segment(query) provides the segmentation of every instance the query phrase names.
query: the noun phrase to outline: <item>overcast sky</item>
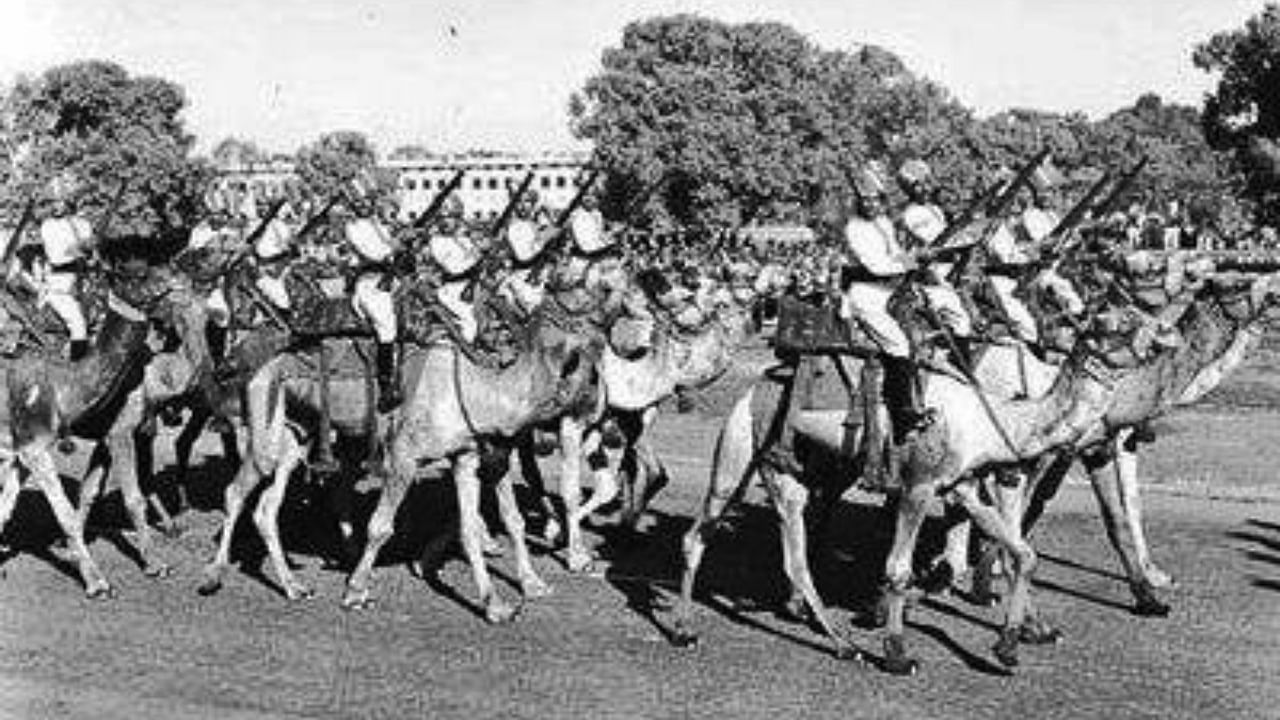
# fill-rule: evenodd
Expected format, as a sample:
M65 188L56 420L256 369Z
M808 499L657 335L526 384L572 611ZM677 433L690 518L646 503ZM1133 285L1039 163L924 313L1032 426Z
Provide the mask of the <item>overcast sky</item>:
M1197 104L1213 80L1190 66L1191 47L1215 32L1237 27L1264 5L1252 0L387 0L0 0L0 77L6 84L18 73L36 73L51 64L79 58L112 58L133 72L156 74L183 84L189 96L188 122L205 147L228 135L250 137L269 149L289 151L331 129L357 129L368 133L383 152L415 140L438 150L484 148L524 150L573 148L566 120L568 98L598 66L601 50L619 41L626 22L659 14L691 12L731 21L770 19L788 23L829 49L868 43L882 45L902 55L913 69L945 85L962 101L985 114L1012 106L1081 111L1096 116L1130 103L1142 92L1154 91L1168 99Z

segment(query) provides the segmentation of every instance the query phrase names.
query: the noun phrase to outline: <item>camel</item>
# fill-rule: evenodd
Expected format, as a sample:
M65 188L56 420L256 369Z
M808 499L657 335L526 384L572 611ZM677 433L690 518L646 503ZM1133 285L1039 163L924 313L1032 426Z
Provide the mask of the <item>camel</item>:
M560 422L559 435L562 442L561 495L566 505L566 565L572 573L586 571L593 562L583 539L581 524L595 511L612 501L620 490L614 467L630 467L623 513L623 524L633 528L644 508L667 481L666 469L644 436L657 417L659 403L679 392L696 391L714 382L730 368L733 354L752 332L753 324L749 310L735 301L718 303L707 326L695 332L682 332L664 325L656 334L654 346L639 358L627 359L607 345L600 357L599 368L603 405L583 415L563 417ZM609 420L615 422L622 438L621 460L610 465L596 454L603 444L602 425ZM592 495L584 504L578 498L582 458L597 467ZM525 478L546 505L547 495L535 462L524 461ZM553 512L547 508L548 526L545 533L549 541L558 535Z
M1005 513L1021 516L1026 500L1030 499L1023 527L1029 531L1075 461L1082 461L1098 501L1108 538L1119 557L1135 599L1136 614L1164 617L1171 609L1155 592L1171 583L1170 577L1152 562L1144 530L1138 481L1136 427L1202 398L1242 363L1259 339L1275 296L1275 275L1252 278L1217 278L1198 294L1184 322L1185 347L1178 350L1180 360L1161 373L1130 376L1104 419L1109 431L1105 440L1092 448L1065 452L1047 459L1023 492L1005 495ZM989 353L975 369L984 386L996 393L1011 392L1012 360L1008 354ZM1024 364L1030 393L1043 392L1059 369L1055 366L1034 362ZM964 571L967 534L962 532L949 539L948 563L954 576ZM986 557L975 580L975 598L989 600L991 557Z
M809 577L803 516L810 490L766 460L765 452L768 441L753 423L753 389L735 405L723 427L714 458L712 480L700 517L685 539L686 566L675 624L675 639L682 644L697 640L689 628L693 581L707 540L727 508L740 496L753 473L760 472L782 519L785 563L796 596L804 600L842 658L858 654L836 633ZM1108 440L1113 423L1136 422L1135 403L1149 409L1168 397L1184 398L1227 367L1223 359L1234 357L1246 342L1211 321L1211 314L1190 312L1179 323L1187 343L1146 363L1131 362L1127 370L1109 373L1104 393L1093 387L1095 402L1087 403L1091 424L1079 425L1080 418L1065 425L1076 428L1073 440L1058 447L1092 447ZM963 506L1013 556L1014 576L1007 624L996 647L997 657L1007 664L1016 664L1016 643L1053 641L1058 634L1031 616L1026 574L1034 563L1034 553L1021 537L1021 514L1002 516L978 501L974 481L967 478L941 487L953 488ZM901 631L905 584L910 575L912 545L928 492L922 498L920 488L939 487L928 479L931 473L951 477L968 462L949 467L935 459L925 466L923 485L918 467L908 457L904 497L898 508L899 531L887 565L889 580L889 636L886 640L886 668L896 672L912 672L917 665L906 657ZM845 426L844 413L800 413L792 422L797 435L834 455L861 442L862 429L856 421ZM988 399L989 417L1000 417L1001 407L1049 402L1067 386L1063 376L1075 367L1068 363L1049 388L1032 388L1032 400ZM1017 453L994 466L1024 465L1040 453L1018 441L1027 425L1019 423L1000 423L1009 435L998 444ZM1015 506L1022 490L997 491L1003 508ZM909 456L931 447L922 441L939 432L935 427L911 445ZM1264 288L1255 284L1253 309L1259 307L1258 297L1269 297ZM851 464L857 473L866 458L865 449ZM931 406L941 407L932 388L925 396ZM1051 373L1035 373L1042 383ZM939 376L931 376L930 389ZM1210 337L1229 338L1223 343ZM1041 442L1041 449L1055 449Z
M446 461L451 468L457 492L461 540L487 620L493 624L510 620L516 611L494 588L482 554L478 470L486 445L509 443L525 429L570 414L599 401L595 368L604 343L604 323L619 306L614 292L607 299L589 305L591 316L573 316L552 296L534 311L521 333L521 351L513 365L503 369L489 369L473 363L454 343L445 342L411 350L406 361L405 403L391 421L381 472L384 488L369 523L365 550L348 580L343 606L355 609L368 605L372 600L371 583L374 561L393 531L394 516L420 466ZM500 512L514 546L522 592L533 598L551 591L532 568L524 538L524 522L515 503L508 472L498 486Z
M26 355L0 362L6 377L1 414L9 430L10 446L3 452L0 486L0 527L7 523L25 481L43 491L74 555L88 598L110 597L114 590L89 553L83 536L87 517L109 471L117 471L125 505L137 535L135 545L147 577L165 576L169 568L155 556L129 431L137 426L150 353L148 314L176 330L191 367L201 371L208 368L207 348L193 330L203 327L203 310L189 301L188 288L175 277L152 275L145 292L136 287L120 287L118 292L107 291L102 323L88 355L77 362ZM71 505L62 488L53 457L53 446L59 437L78 437L95 442L95 452L81 487L78 508ZM122 297L144 302L145 313Z

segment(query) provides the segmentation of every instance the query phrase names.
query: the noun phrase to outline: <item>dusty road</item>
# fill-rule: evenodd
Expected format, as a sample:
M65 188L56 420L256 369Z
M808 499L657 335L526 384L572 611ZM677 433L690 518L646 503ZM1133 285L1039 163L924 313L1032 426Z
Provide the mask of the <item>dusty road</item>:
M188 534L161 544L176 573L166 580L146 580L105 533L92 546L121 594L114 601L88 602L50 547L51 521L41 498L25 496L7 538L16 550L5 557L0 590L0 717L168 718L347 717L603 717L1082 718L1280 718L1280 506L1274 478L1280 423L1261 409L1223 409L1212 404L1166 423L1166 437L1150 449L1150 529L1158 560L1178 578L1172 617L1158 621L1134 617L1087 488L1072 485L1058 498L1035 539L1045 558L1037 578L1042 613L1067 633L1061 646L1024 649L1022 666L1011 676L994 664L990 650L999 613L949 598L928 602L913 614L909 642L923 664L921 675L904 680L831 658L813 630L776 617L771 610L784 591L775 530L759 495L708 556L698 619L704 642L694 650L673 649L660 634L676 572L679 538L700 495L713 423L695 414L665 420L659 440L676 478L657 504L652 525L641 542L613 551L604 577L570 577L554 555L541 555L537 564L558 592L528 606L512 626L486 627L468 606L473 591L462 563L447 564L439 587L429 586L396 564L378 572L379 605L355 615L338 609L343 574L321 566L326 514L299 500L285 508L294 530L286 540L305 580L319 591L314 600L289 605L260 574L255 543L244 543L241 568L215 598L196 596L199 570L211 550L218 516L207 508L187 515ZM822 565L820 585L855 644L879 654L879 634L845 623L873 589L882 547L873 512L857 497L840 512L833 559ZM202 482L205 508L217 492ZM498 571L510 571L508 558L493 561ZM418 498L418 513L434 498ZM98 523L111 524L110 507Z

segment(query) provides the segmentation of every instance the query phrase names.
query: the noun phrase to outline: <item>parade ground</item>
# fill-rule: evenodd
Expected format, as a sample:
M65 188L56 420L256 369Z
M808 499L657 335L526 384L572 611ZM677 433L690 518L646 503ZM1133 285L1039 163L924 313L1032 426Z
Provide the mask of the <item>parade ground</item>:
M1168 619L1137 618L1087 484L1070 480L1034 537L1042 558L1035 586L1042 613L1066 634L1059 646L1023 649L1021 666L1010 675L990 655L1001 611L972 606L957 595L925 599L909 618L908 641L923 667L915 678L898 678L832 657L819 634L774 612L786 594L773 515L758 490L706 558L696 619L703 641L694 649L677 649L664 640L679 569L679 542L703 491L718 410L731 388L699 397L693 413L664 415L655 440L673 475L638 540L602 544L600 573L570 576L557 553L542 552L535 562L556 593L525 605L513 625L490 627L476 613L466 566L455 559L429 584L400 562L436 530L421 527L390 547L377 578L378 604L356 614L339 608L344 573L325 566L332 536L330 515L302 489L285 505L286 547L317 596L291 605L268 578L256 539L239 545L240 567L218 596L200 597L194 592L218 528L216 504L230 469L211 457L186 479L197 508L183 517L184 536L160 541L174 572L164 580L147 580L112 540L124 520L114 494L94 516L94 549L119 592L112 601L86 601L54 542L57 532L39 496L24 497L8 532L0 596L0 717L167 718L348 717L550 717L1135 718L1280 718L1280 487L1275 468L1280 465L1280 376L1266 369L1274 354L1265 349L1203 404L1161 422L1159 440L1142 454L1150 537L1156 561L1176 578ZM853 643L879 656L880 634L857 623L875 585L888 536L875 497L852 491L837 516L829 556L817 569L820 587ZM444 489L424 488L401 518L401 527L452 503ZM501 577L512 577L509 556L491 561ZM593 540L617 539L602 522Z

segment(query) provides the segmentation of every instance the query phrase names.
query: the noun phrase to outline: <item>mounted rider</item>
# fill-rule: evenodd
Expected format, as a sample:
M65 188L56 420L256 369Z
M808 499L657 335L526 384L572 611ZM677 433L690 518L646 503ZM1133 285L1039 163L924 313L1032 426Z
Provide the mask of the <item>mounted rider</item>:
M948 222L943 210L934 200L935 190L930 166L920 159L911 159L901 165L897 174L898 182L908 200L899 218L909 247L935 249L935 243L947 230ZM972 348L973 320L959 292L949 279L954 266L953 262L937 261L930 264L924 274L922 288L926 304L954 341L959 357L955 359L961 368L972 369Z
M352 214L343 227L343 237L352 254L357 275L352 296L352 305L358 315L371 325L377 342L376 371L379 394L379 410L385 413L401 403L398 379L397 349L398 327L394 297L392 293L392 259L402 250L401 245L378 217L376 199L371 186L357 179L347 197L347 206Z
M256 262L257 274L253 284L275 308L286 313L293 309L287 288L285 277L291 259L295 254L292 210L286 205L263 228L252 249ZM254 202L254 211L250 219L256 225L259 218L264 218L267 211L265 199Z
M541 304L545 297L545 283L543 265L549 261L547 249L559 233L559 229L549 226L540 210L539 197L536 190L530 188L517 202L513 217L505 230L504 237L512 264L498 284L498 294L521 314L526 316Z
M87 320L78 296L79 278L93 249L93 231L89 221L75 212L73 183L65 177L55 178L50 188L52 198L50 216L41 223L39 230L40 239L48 266L44 282L43 303L49 307L60 317L67 329L69 337L69 359L75 361L84 357L89 347Z
M441 273L441 281L436 290L436 297L453 317L449 318L462 341L469 344L474 343L479 335L479 317L473 300L470 296L469 289L474 282L481 255L478 246L468 233L463 221L465 210L462 200L454 195L446 199L432 228L428 242L428 252L434 264Z
M900 442L912 432L928 427L933 422L933 413L922 408L917 377L908 336L889 312L889 302L896 289L917 266L913 256L905 252L899 243L895 226L887 211L887 189L884 174L877 163L869 163L860 169L854 179L854 212L844 231L849 262L845 272L841 316L862 329L879 349L884 370L883 392L893 426L895 438Z

